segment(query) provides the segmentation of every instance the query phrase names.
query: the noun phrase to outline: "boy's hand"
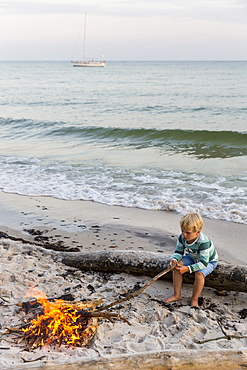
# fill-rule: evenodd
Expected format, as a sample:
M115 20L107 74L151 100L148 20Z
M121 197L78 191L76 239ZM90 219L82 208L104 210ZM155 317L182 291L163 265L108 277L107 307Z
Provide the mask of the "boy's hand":
M171 266L178 263L179 262L175 259L172 259L170 262L170 266Z
M175 269L179 274L184 274L185 272L189 272L189 267L187 266L176 266Z

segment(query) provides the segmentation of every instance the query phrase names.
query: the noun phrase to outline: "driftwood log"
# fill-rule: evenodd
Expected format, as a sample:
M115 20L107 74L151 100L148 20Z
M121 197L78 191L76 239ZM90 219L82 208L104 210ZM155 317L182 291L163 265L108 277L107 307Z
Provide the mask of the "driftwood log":
M197 351L195 350L189 350L188 348L185 350L167 350L152 352L141 353L121 354L113 356L109 355L95 357L87 359L87 358L83 356L79 359L73 359L73 356L64 363L58 360L60 359L45 361L45 364L30 365L26 363L18 365L18 370L41 370L42 368L45 370L70 370L74 369L87 370L121 370L125 369L132 370L140 369L145 370L166 370L170 369L175 370L210 370L214 369L221 370L237 370L235 369L244 370L246 367L246 351L242 349L235 350L231 349L209 350L211 349ZM43 359L39 357L38 359Z
M74 267L83 270L88 270L102 272L125 273L150 276L154 276L158 274L169 267L170 257L161 253L150 252L128 251L120 250L122 251L96 251L81 253L58 253L56 258L68 266ZM222 263L218 263L217 267L211 274L206 277L205 286L211 287L219 291L225 290L232 291L247 292L247 267ZM183 275L184 283L193 284L194 280L194 274L186 273ZM172 272L170 272L161 278L163 279L172 280Z

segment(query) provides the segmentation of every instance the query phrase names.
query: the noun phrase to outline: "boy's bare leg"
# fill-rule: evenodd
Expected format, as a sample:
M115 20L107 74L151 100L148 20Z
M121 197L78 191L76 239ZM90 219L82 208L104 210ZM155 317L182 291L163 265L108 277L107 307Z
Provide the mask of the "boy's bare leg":
M197 271L195 274L195 279L193 288L193 292L191 300L191 306L194 307L199 307L198 300L199 297L203 289L205 281L205 277L204 276L201 272Z
M173 272L173 282L174 294L163 301L166 303L168 303L180 300L181 299L182 299L181 291L182 287L183 278L182 274L181 274L174 269ZM182 265L182 263L180 264L179 262L179 265Z

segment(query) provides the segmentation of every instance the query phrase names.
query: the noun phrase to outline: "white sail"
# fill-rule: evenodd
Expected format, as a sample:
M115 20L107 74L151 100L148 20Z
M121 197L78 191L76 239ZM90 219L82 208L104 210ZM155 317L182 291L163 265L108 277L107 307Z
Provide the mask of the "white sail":
M71 62L74 67L104 67L106 64L105 60L99 60L87 59L86 56L86 28L87 13L85 13L84 30L83 50L83 60L79 61L73 61Z

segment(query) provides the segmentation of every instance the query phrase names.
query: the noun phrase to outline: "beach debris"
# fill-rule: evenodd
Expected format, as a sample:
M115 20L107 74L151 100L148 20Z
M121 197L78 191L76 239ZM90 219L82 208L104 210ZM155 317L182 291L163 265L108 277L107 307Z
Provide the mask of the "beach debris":
M247 316L247 309L246 308L242 309L239 313L239 314L241 318L241 319L245 319Z
M28 363L42 360L43 359L47 357L44 355L43 356L37 357L38 358L28 360L22 357L21 358L24 363Z
M55 241L54 240L53 236L52 236L43 235L49 232L49 230L41 230L32 228L30 229L24 229L22 230L31 236L35 238L30 242L36 245L44 247L44 248L56 251L78 252L80 251L80 248L77 246L78 247L66 246L63 240L59 240ZM59 234L60 235L54 235L54 237L58 238L63 236ZM22 240L22 241L27 243L31 241Z
M48 233L48 230L43 230L43 231L35 229L23 229L23 231L30 235L34 239L29 240L25 238L16 236L12 236L6 233L0 231L0 239L7 239L27 244L39 246L48 250L56 251L61 252L80 252L81 248L81 246L71 246L65 245L64 241L60 240L54 241L54 238L59 238L63 236L59 234L58 234L51 236L42 235L45 233Z
M228 334L223 326L222 319L218 318L217 321L221 330L223 334L224 335L219 337L207 339L196 341L196 343L201 344L207 343L208 342L215 341L223 339L231 340L232 339L240 339L247 338L247 336L244 335Z

